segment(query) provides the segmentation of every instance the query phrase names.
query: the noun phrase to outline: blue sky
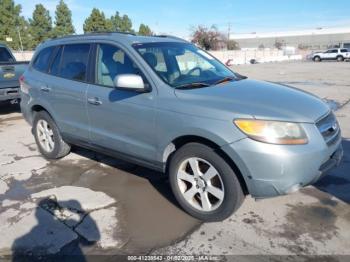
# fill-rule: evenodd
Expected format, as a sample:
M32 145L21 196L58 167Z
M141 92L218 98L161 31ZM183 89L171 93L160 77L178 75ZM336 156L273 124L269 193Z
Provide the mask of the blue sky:
M118 11L122 14L128 14L134 23L134 27L138 28L140 23L148 24L155 33L165 33L186 37L190 34L192 26L201 25L209 26L214 24L221 30L227 32L229 23L231 23L231 31L235 33L263 32L302 29L308 29L318 27L341 27L350 26L350 17L349 13L350 7L348 0L277 0L155 0L116 0L112 1L102 0L65 0L73 14L73 20L77 33L82 33L83 24L85 19L90 13L92 8L96 7L103 11L108 17ZM44 1L34 0L15 0L15 2L22 5L22 14L26 17L31 17L35 4L42 3L50 11L53 18L58 0L48 0Z

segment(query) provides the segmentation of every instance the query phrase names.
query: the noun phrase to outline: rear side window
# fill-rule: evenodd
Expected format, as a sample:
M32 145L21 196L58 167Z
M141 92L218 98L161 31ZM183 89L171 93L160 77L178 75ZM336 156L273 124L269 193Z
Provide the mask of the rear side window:
M341 49L341 52L344 53L348 52L348 50L346 49Z
M57 75L59 74L60 64L61 61L63 48L61 47L60 47L54 59L53 60L50 70L50 74L58 76Z
M33 66L36 70L43 72L47 72L50 60L51 55L55 47L50 47L46 48L41 51L40 52L35 59Z
M87 71L90 47L90 44L73 44L71 45L66 45L63 50L62 60L58 76L68 79L72 80L81 81L85 81L87 76Z
M0 47L0 63L13 62L14 60L13 58L7 49L3 47Z

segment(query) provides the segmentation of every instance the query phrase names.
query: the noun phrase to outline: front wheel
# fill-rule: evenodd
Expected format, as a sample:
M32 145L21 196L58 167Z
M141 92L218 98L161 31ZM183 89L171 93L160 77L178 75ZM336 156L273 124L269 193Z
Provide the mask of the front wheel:
M341 56L338 56L337 59L338 62L341 62L345 59Z
M196 143L191 143L182 147L175 152L170 162L169 170L170 182L174 194L181 207L188 213L199 220L206 221L220 221L225 219L237 210L243 202L244 196L240 183L235 173L225 160L210 147Z
M33 133L38 147L41 154L47 159L58 159L63 157L67 155L70 151L70 146L63 140L61 136L58 128L54 121L49 114L45 111L40 111L35 114L33 125Z

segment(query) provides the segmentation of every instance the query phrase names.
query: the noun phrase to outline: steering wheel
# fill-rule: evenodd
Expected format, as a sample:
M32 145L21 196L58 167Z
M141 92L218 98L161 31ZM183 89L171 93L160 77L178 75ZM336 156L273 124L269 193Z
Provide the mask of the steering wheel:
M191 74L197 70L199 70L199 75L201 75L203 70L201 69L203 68L201 68L197 66L197 67L192 68L187 74L188 75L193 75Z

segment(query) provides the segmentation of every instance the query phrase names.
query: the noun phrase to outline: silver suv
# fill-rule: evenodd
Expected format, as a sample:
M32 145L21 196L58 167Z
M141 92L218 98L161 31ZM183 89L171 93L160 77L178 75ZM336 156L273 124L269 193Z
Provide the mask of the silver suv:
M33 127L33 133L39 149L43 156L49 159L60 159L69 153L71 144L98 151L168 174L173 193L184 210L198 219L206 221L216 221L225 219L238 209L247 193L256 198L266 198L290 193L315 182L328 170L338 164L342 156L341 133L336 119L327 104L316 97L291 87L251 80L231 71L208 53L183 40L172 37L144 37L118 33L105 33L68 37L47 41L38 48L29 68L21 79L21 106L24 117Z

